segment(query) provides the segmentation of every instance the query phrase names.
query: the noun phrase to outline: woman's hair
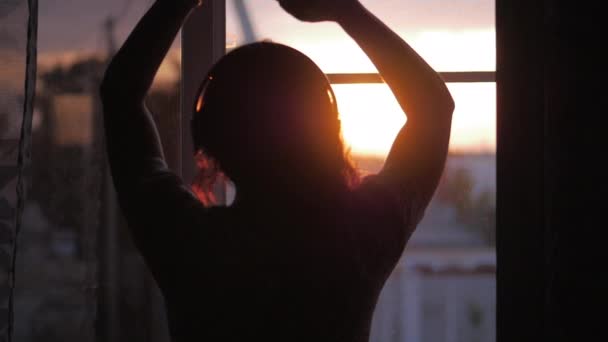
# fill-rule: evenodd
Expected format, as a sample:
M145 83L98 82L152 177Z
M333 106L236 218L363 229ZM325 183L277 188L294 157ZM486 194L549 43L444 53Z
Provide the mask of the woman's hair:
M330 182L338 182L351 187L358 183L359 178L349 159L340 134L340 124L335 96L326 77L313 61L295 49L275 43L261 42L239 47L221 58L211 70L201 86L194 106L192 122L192 134L197 164L201 172L192 187L203 202L213 202L211 190L215 181L225 176L234 181L237 187L266 178L282 175L298 177L294 184L305 186Z

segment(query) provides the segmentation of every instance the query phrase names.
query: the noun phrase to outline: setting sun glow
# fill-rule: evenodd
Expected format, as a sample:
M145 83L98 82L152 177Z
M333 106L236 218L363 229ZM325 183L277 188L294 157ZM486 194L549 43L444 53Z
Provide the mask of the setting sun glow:
M333 85L339 107L343 138L353 154L383 156L387 154L396 135L406 122L406 117L386 84L340 84ZM495 85L491 83L450 83L448 87L456 103L453 119L450 148L454 152L485 153L495 151L495 130L496 121L495 108ZM411 34L410 44L438 71L494 70L495 53L493 48L494 44L494 33L490 30L472 30L459 32L425 31ZM373 65L354 42L340 38L319 40L314 37L300 36L292 41L288 39L285 43L298 49L313 59L326 73L362 73L377 72Z
M386 84L354 84L352 85L333 85L338 101L343 138L353 154L385 156L389 150L396 135L406 122L406 117ZM490 83L475 83L473 84L448 84L448 88L456 102L456 108L453 116L450 149L454 152L477 152L486 153L494 150L496 138L495 128L496 124L495 109L495 85Z

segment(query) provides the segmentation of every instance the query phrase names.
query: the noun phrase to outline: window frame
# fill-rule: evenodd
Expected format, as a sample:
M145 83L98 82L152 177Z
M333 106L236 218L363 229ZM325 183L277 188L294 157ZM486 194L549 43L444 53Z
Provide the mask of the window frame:
M585 164L570 162L581 150L559 155L553 149L590 147L593 138L602 136L601 127L588 120L572 120L570 116L596 105L600 96L595 97L592 80L599 75L582 70L590 65L589 55L598 55L594 44L581 43L584 38L599 37L600 30L590 35L593 24L599 22L598 12L586 6L571 6L556 2L532 2L525 0L496 0L496 70L494 74L497 95L496 112L497 143L496 147L497 227L496 247L498 270L496 275L497 295L496 335L498 341L534 341L575 336L582 331L600 331L601 323L579 313L590 308L588 304L600 294L600 288L585 284L582 302L580 291L583 285L571 285L573 279L596 280L590 277L591 271L599 269L599 258L589 258L591 252L603 249L596 229L587 231L585 224L597 229L594 219L601 220L602 211L587 206L589 201L576 201L582 195L597 195L597 184L593 184ZM551 186L571 185L560 177L566 175L587 177L580 189L567 188L556 192ZM571 141L564 138L562 129L566 128L587 134L588 139ZM579 206L557 212L553 206L557 196L558 201L584 202ZM570 218L582 224L577 233L558 240L556 233L572 233ZM597 144L592 155L601 155ZM585 215L585 222L579 222L581 213ZM567 198L575 193L575 200ZM576 49L570 48L580 41ZM590 110L597 112L597 106Z
M495 83L495 72L491 71L465 71L463 72L439 72L439 73L446 83ZM384 83L379 73L328 73L327 76L331 84L373 84Z

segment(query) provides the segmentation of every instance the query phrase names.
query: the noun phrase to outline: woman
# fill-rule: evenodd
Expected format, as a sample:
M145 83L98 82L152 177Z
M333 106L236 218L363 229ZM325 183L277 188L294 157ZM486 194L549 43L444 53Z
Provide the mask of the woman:
M195 0L159 0L151 7L110 64L101 87L109 160L120 203L135 241L164 294L172 337L176 341L263 339L267 341L301 340L312 341L367 341L374 307L384 282L396 264L411 233L419 221L437 185L446 157L454 104L442 79L412 48L355 0L283 0L278 3L289 13L304 22L335 21L365 50L391 89L408 118L393 145L381 172L358 181L342 146L337 108L331 88L322 72L306 56L281 44L259 43L236 49L218 62L204 81L193 109L192 132L196 153L203 154L236 184L237 196L233 206L206 208L165 164L157 131L143 100L163 59L183 21L196 4Z

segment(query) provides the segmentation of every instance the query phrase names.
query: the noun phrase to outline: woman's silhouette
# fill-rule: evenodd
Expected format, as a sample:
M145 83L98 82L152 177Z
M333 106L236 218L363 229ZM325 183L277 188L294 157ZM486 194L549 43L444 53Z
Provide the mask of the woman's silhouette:
M302 21L336 21L367 53L407 114L407 123L397 136L382 171L359 182L343 151L336 103L328 81L311 60L295 50L279 44L259 43L238 48L220 60L204 81L193 109L192 130L195 147L213 161L236 185L237 197L233 206L206 208L166 165L156 128L143 100L179 28L197 0L158 0L141 20L109 66L101 88L110 165L120 204L134 239L164 294L172 338L176 341L228 340L240 341L259 338L268 341L367 341L376 299L436 188L446 157L454 104L446 86L436 72L407 44L355 0L279 0L285 10Z

